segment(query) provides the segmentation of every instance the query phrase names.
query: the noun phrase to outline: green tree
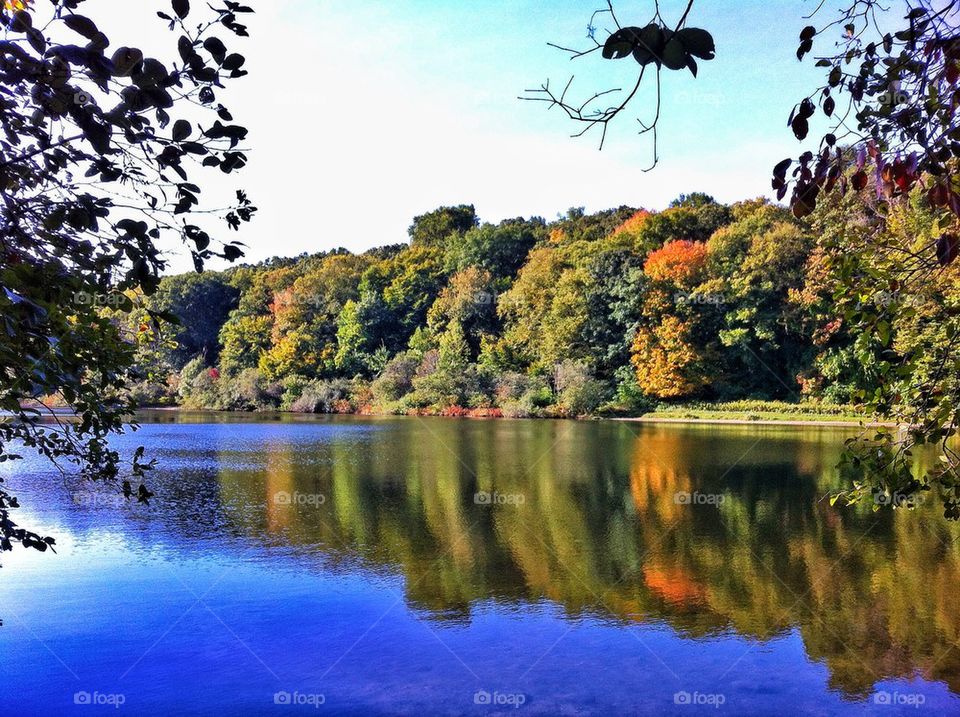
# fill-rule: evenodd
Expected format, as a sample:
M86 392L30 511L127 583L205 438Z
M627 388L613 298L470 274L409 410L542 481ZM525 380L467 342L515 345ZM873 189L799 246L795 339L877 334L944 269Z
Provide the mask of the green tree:
M460 237L468 231L476 226L478 222L474 205L461 205L453 207L442 207L426 214L415 217L408 231L412 246L439 246L444 244L453 237Z
M178 319L178 324L169 329L170 339L176 344L170 353L170 362L178 370L197 355L202 355L210 366L218 361L220 332L229 315L237 306L240 293L222 273L204 272L165 277L161 280L157 292L148 302L156 311L168 313Z
M0 160L3 202L0 208L0 308L6 330L0 353L0 407L16 418L0 425L0 460L17 459L10 446L19 441L47 457L73 462L88 476L110 480L125 477L122 457L107 445L108 435L121 430L133 404L122 393L137 378L129 373L136 359L133 343L117 325L101 315L103 306L120 296L112 307L124 313L134 309L130 296L153 295L166 262L159 248L164 237L180 239L188 246L198 271L214 254L233 261L243 253L237 244L216 242L192 216L201 205L202 166L229 174L243 167L247 159L240 146L247 134L217 97L224 86L246 74L243 55L231 53L219 35L247 35L239 17L253 10L230 0L204 7L196 14L188 0L175 0L163 17L173 34L178 52L164 62L131 45L111 45L94 18L80 14L84 0L60 0L26 7L5 2L0 11L3 34L0 117L4 131ZM0 486L0 549L10 550L15 543L44 550L54 542L16 525L10 516L16 500ZM40 426L40 408L51 394L78 413L78 421L68 427ZM241 190L235 205L221 214L232 229L251 218L255 209ZM138 481L149 466L138 450L126 470L131 480ZM126 495L138 493L131 483L123 483ZM150 318L158 322L170 317L155 311ZM150 492L141 484L138 496L145 501Z
M498 303L498 312L505 325L502 341L504 350L520 359L522 367L531 366L538 369L547 370L564 359L588 359L588 351L584 330L589 314L587 299L590 293L591 278L583 262L584 256L592 251L584 241L560 246L541 246L533 250L510 290L502 295Z
M455 271L460 271L472 266L485 270L498 280L498 288L505 288L523 265L529 252L537 242L545 236L545 222L539 218L528 220L518 218L503 221L498 225L484 224L469 230L457 241L450 244L447 251L447 263L449 268Z
M794 398L799 392L798 377L811 360L813 349L806 325L789 300L791 293L803 289L806 265L814 244L812 236L781 210L762 204L754 213L745 215L729 226L717 232L707 244L711 269L716 273L698 289L698 296L716 297L708 304L722 307L722 321L717 328L724 351L727 391L751 395Z
M492 292L492 277L488 271L471 266L453 275L446 286L442 289L427 315L427 325L433 336L439 337L452 327L457 326L469 345L469 357L474 360L479 354L482 336L495 334L497 327L497 318L495 304L496 297Z
M219 340L222 347L220 358L221 369L228 374L235 374L242 370L256 367L262 354L271 348L271 319L267 316L240 315L229 319L221 329Z
M361 276L370 264L369 258L347 254L333 254L321 260L318 266L298 277L287 290L275 294L271 309L274 320L272 330L273 347L260 357L260 367L268 378L277 379L295 373L313 377L332 377L336 371L338 319L347 303L359 298L358 284Z

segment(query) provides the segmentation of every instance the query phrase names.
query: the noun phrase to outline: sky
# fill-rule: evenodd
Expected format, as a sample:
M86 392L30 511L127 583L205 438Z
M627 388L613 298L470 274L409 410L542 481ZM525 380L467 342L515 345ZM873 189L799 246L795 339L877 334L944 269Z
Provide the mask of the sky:
M795 57L797 37L815 3L810 0L696 0L687 25L708 29L716 39L717 59L701 63L698 79L686 72L664 72L658 167L648 172L653 150L649 137L637 137L638 119L652 116L653 94L641 94L610 129L603 151L598 151L599 135L571 139L577 128L556 109L517 98L548 79L561 86L574 74L573 94L584 99L597 90L632 86L638 66L631 60L605 61L596 54L573 62L546 42L587 47L586 28L598 0L246 0L258 13L247 17L251 37L240 45L250 73L224 96L237 121L249 128L250 162L241 174L229 176L230 189L245 188L261 211L241 233L248 261L345 247L354 251L405 241L412 217L443 205L473 203L483 221L535 215L550 219L577 205L592 211L624 205L661 209L682 192L704 191L726 202L769 194L771 167L800 150L786 123L792 106L818 84L810 59L801 65ZM120 34L170 43L162 23L144 10L143 1L95 0L115 8L113 44L136 44ZM615 4L621 24L645 24L652 14L653 0L623 0ZM685 2L660 0L663 17L676 23ZM612 22L601 16L595 22L601 42ZM182 253L172 261L172 270L187 270L188 258Z

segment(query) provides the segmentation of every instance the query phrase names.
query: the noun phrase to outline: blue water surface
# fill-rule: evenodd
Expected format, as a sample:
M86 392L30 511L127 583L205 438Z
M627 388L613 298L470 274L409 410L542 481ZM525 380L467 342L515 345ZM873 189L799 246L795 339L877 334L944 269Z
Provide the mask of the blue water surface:
M4 715L333 715L960 714L960 661L953 643L960 639L955 528L937 521L937 510L898 516L833 509L820 499L834 482L839 431L753 428L733 430L578 423L399 419L238 419L153 413L138 431L115 441L126 452L142 444L159 463L149 507L119 501L109 486L85 483L31 458L2 470L23 505L14 519L57 540L56 554L18 550L4 556L0 576L0 706ZM723 496L685 503L677 495Z

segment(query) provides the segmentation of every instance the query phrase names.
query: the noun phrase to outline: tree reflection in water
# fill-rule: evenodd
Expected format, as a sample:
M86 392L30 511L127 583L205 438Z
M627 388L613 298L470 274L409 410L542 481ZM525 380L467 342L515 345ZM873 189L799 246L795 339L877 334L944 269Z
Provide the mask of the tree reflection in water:
M960 640L958 526L941 520L934 498L914 511L872 511L869 506L835 508L822 498L840 483L835 467L842 435L827 429L692 427L556 422L466 422L409 419L391 422L373 438L331 442L321 455L304 456L279 443L264 457L264 468L221 472L221 498L225 505L263 505L263 512L235 511L242 531L259 539L296 546L306 555L319 555L329 565L361 562L370 569L402 572L408 603L436 620L470 620L472 604L493 600L507 607L546 599L558 605L572 618L587 615L625 624L660 621L691 640L727 632L762 641L796 629L810 658L827 664L832 687L852 696L865 696L880 679L920 674L960 692ZM276 504L277 492L324 496L322 504ZM522 496L522 503L477 504L474 496L481 491L500 496Z

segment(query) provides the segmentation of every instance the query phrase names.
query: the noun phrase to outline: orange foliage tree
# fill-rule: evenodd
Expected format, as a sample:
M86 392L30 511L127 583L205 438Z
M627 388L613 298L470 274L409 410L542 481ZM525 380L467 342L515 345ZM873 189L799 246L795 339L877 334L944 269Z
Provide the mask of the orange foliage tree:
M643 226L652 213L644 209L641 209L632 216L616 228L613 233L614 237L621 234L634 234L640 231Z
M705 243L686 240L678 240L667 243L661 248L650 253L644 265L644 273L654 282L668 282L680 288L690 288L702 279L707 262L707 248Z
M644 301L643 320L632 345L631 358L639 387L648 395L663 399L686 397L698 393L708 382L704 356L694 339L696 318L682 315L689 312L689 307L677 298L693 289L706 278L708 252L705 243L678 239L649 254L644 265L644 273L651 282L649 293Z

